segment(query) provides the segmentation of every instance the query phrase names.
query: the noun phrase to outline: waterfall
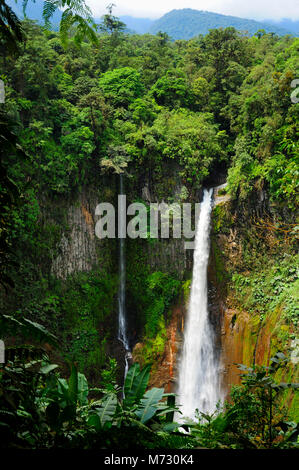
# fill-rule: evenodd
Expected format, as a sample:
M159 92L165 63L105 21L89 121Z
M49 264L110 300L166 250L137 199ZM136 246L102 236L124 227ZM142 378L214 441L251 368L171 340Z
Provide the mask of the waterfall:
M123 175L120 175L120 193L118 201L119 206L118 210L119 216L118 222L119 228L118 232L119 236L119 279L118 302L118 338L122 343L125 349L125 365L124 380L126 377L129 365L129 360L131 357L130 347L128 338L126 314L126 265L125 248L126 226L126 198L121 196L125 196L124 188Z
M210 218L212 207L212 201L213 189L204 190L204 196L201 204L199 220L197 226L195 243L193 273L190 301L184 335L184 344L179 368L178 401L181 407L182 416L194 419L196 409L205 413L214 413L217 403L221 398L219 382L219 365L215 354L214 335L213 329L210 323L208 309L207 271L209 255L209 240Z

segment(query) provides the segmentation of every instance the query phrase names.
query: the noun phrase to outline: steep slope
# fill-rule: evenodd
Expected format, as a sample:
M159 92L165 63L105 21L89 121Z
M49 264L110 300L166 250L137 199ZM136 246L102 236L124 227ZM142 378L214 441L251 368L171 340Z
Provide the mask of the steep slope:
M298 280L293 246L286 234L280 235L279 230L272 230L272 222L279 217L279 209L271 203L265 190L255 194L251 202L242 205L238 202L218 197L217 204L213 210L212 219L211 244L208 273L209 289L209 313L217 338L216 347L220 355L221 369L223 391L228 394L233 385L240 384L240 371L236 364L269 366L271 358L278 352L285 352L289 361L277 372L275 377L277 382L298 382L299 347L298 332ZM179 362L182 352L183 336L190 291L190 281L186 281L177 302L169 313L163 346L155 357L153 348L150 358L155 360L151 376L151 386L164 386L167 391L177 391ZM299 397L291 390L285 390L281 402L289 408L291 418L296 421L299 415ZM146 338L136 345L133 354L134 360L144 364L148 362L145 356ZM283 209L285 223L291 225L294 221L294 214Z
M289 358L289 362L277 373L277 381L298 381L298 311L296 306L298 302L298 279L296 271L295 240L288 239L288 231L281 232L274 221L283 217L285 227L291 227L295 222L294 212L276 207L270 200L266 191L262 190L256 192L251 201L241 204L234 201L222 203L214 209L211 247L210 274L210 283L216 293L211 300L213 307L221 316L221 352L224 386L227 391L232 385L240 383L240 372L236 364L245 364L250 367L254 364L269 366L270 360L277 352L285 352ZM287 390L282 398L288 405L293 419L298 420L298 396Z
M272 32L282 36L288 33L288 31L274 25L270 25L253 20L224 15L205 11L201 11L190 9L183 9L181 10L173 10L154 22L149 31L150 33L155 34L160 31L165 32L174 40L182 39L186 40L201 34L206 35L210 29L232 27L234 27L238 30L247 32L251 35L254 35L258 30L263 29L267 32Z

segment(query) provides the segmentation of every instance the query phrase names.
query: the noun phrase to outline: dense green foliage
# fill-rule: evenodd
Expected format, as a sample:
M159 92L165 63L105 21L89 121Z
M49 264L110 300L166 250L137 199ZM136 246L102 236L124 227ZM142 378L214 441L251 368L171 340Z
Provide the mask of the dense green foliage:
M230 192L245 198L255 184L268 184L273 198L288 199L289 205L294 201L296 188L296 175L298 106L290 101L291 85L298 68L298 41L287 37L280 39L267 35L248 39L239 35L234 29L214 30L204 38L171 44L165 36L101 36L98 48L84 42L78 49L72 43L67 50L63 49L56 34L45 31L26 20L23 25L26 35L26 47L18 57L2 57L2 73L6 90L5 112L14 119L22 146L31 155L26 167L11 165L10 174L16 180L29 177L37 190L49 190L62 194L91 182L103 171L107 172L124 168L134 177L147 170L155 180L163 179L167 167L177 167L188 187L197 187L213 171L232 165L229 175Z
M274 261L272 265L268 266L268 271L257 272L252 271L250 276L238 274L233 275L233 281L240 300L246 309L260 314L262 319L268 313L282 306L283 306L283 317L286 323L292 324L296 328L298 324L298 278L297 267L298 263L296 257L292 257L286 253L284 257Z
M135 309L135 317L140 319L143 332L143 342L142 349L138 351L138 360L143 364L153 364L153 369L157 360L163 354L167 335L166 329L170 319L171 307L177 298L181 288L181 282L169 274L158 272L147 273L146 265L141 264L141 268L136 277L136 270L133 279L131 279L131 273L129 269L128 286L128 291L131 298L136 299L136 304L131 306ZM138 328L138 323L135 319L134 324ZM138 292L142 289L142 293Z
M72 230L67 224L67 206L78 204L78 195L93 187L99 200L115 202L116 186L115 174L126 173L128 184L127 194L129 202L139 200L144 182L149 184L153 200L173 202L178 186L180 202L197 200L200 189L217 175L228 171L228 190L233 200L243 203L262 188L269 194L270 202L294 210L296 202L298 146L298 105L291 101L291 83L298 71L298 40L287 36L282 38L261 32L250 39L232 28L213 30L205 36L188 41L171 42L166 34L138 36L124 34L122 25L109 10L95 43L89 41L85 27L73 30L67 19L62 36L29 20L22 21L23 41L17 51L0 50L0 78L5 84L5 103L1 105L0 133L1 275L1 315L1 330L8 345L14 342L14 321L21 330L20 344L29 324L37 334L35 322L39 321L51 331L57 332L59 347L50 353L60 362L74 361L69 380L62 378L48 361L30 364L15 357L1 373L1 380L15 395L11 402L3 391L0 399L5 402L0 423L4 430L13 423L11 438L17 445L38 446L96 446L103 437L105 447L117 445L125 425L128 447L138 428L138 445L152 447L162 440L165 447L192 446L193 439L200 445L213 446L213 418L205 417L209 424L198 425L199 438L170 434L179 428L165 417L174 409L160 401L165 397L161 389L146 390L149 370L133 366L127 378L139 381L138 395L125 383L126 400L119 400L120 390L111 385L116 367L104 368L109 354L107 343L115 336L116 296L118 283L115 246L109 239L96 253L97 267L58 280L50 268L59 255L60 243ZM181 277L168 266L163 270L150 267L145 255L146 248L127 246L127 309L136 322L135 338L145 334L141 362L148 365L163 353L170 308L182 289ZM243 260L252 270L251 275L237 273L231 280L247 307L262 319L269 309L284 307L285 320L295 324L295 276L290 262L278 258L262 277L251 251L253 245L250 240L244 250ZM243 410L248 405L253 414L260 413L269 392L261 395L246 382L242 389L234 390L232 398L237 409L234 424L244 440L217 438L221 445L240 447L245 446L272 445L273 437L269 437L269 420L258 428L245 428ZM99 391L99 402L87 401L87 383L83 371L94 385L100 378L106 389ZM219 208L215 220L217 233L229 233L233 222L228 216L223 222ZM5 22L11 24L10 42L16 43L19 25L7 20L7 10ZM15 390L19 378L28 385ZM296 234L293 222L287 233ZM261 240L254 245L257 252L262 246ZM4 319L13 324L6 331ZM2 31L0 41L8 43ZM232 413L229 405L223 414ZM148 239L143 244L157 243Z
M290 388L297 389L299 384L295 383L277 383L274 378L275 372L286 364L286 358L283 353L279 353L271 358L270 367L262 366L247 367L240 364L242 384L232 388L230 395L230 401L225 404L223 408L211 416L199 413L199 423L191 426L192 432L200 444L210 448L246 448L250 449L257 448L290 448L296 446L299 432L298 423L286 421L286 410L279 404L279 398L283 391Z
M165 394L163 389L156 388L146 391L149 378L149 368L140 369L138 363L130 368L124 385L125 399L119 399L120 390L116 383L115 372L115 363L111 361L103 388L89 389L86 378L73 363L70 368L70 375L67 380L61 377L56 364L50 364L46 356L32 359L33 352L30 360L15 356L13 361L8 361L0 374L0 423L1 447L44 448L60 447L67 448L119 448L138 447L156 448L162 446L168 448L180 446L188 447L189 437L170 435L179 426L172 422L175 409L173 395ZM96 394L97 398L89 399L91 393Z
M264 448L279 447L286 448L295 447L298 433L298 425L285 420L284 411L277 406L277 398L281 390L292 387L296 388L299 384L276 383L270 375L286 360L283 355L274 356L270 367L248 369L244 367L243 384L233 389L231 395L232 403L226 403L222 411L215 416L201 415L198 423L187 422L181 417L179 423L174 420L175 412L179 413L179 409L175 405L174 395L164 393L164 389L154 388L147 390L150 370L148 366L141 370L137 362L129 369L124 386L124 399L119 399L120 390L116 383L115 362L111 361L106 373L103 388L90 390L86 378L73 363L70 367L69 379L62 378L57 370L57 364L51 364L46 356L40 357L39 351L31 350L26 361L26 355L19 356L21 350L14 350L14 360L9 360L0 373L0 424L1 448L82 448L86 449L113 448L192 448L200 446L215 448ZM182 425L189 431L188 435L179 432ZM97 398L89 398L91 393L97 394Z

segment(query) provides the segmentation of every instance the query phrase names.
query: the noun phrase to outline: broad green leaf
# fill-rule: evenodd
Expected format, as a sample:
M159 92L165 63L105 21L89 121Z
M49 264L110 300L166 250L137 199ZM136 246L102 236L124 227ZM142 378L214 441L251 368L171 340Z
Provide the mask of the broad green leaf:
M140 403L139 407L135 413L143 424L145 423L155 415L157 408L155 405L162 399L164 393L164 389L156 388L147 391L144 396Z
M41 366L40 373L43 374L47 374L58 367L60 367L56 364L48 364L46 365L42 367Z
M65 379L59 378L58 381L58 392L60 396L60 400L62 401L62 406L66 406L69 401L69 387L67 382Z
M57 344L57 340L56 336L51 333L42 325L36 322L34 322L26 318L25 317L22 321L31 328L30 332L35 333L39 336L41 340L50 342L52 344Z
M102 402L102 403L101 407L97 408L95 414L98 416L99 420L99 424L101 428L103 428L106 422L112 421L113 418L116 410L117 404L117 398L115 394L108 394ZM96 418L91 422L97 422Z
M88 425L93 427L98 431L102 430L101 429L100 417L96 414L92 414L88 419Z
M78 373L78 401L80 404L81 405L87 404L88 402L88 394L89 392L88 387L88 383L86 378L84 374L80 373Z
M170 433L178 429L181 425L179 423L173 422L168 422L170 423L166 423L162 429L164 432L168 432Z
M124 402L124 406L129 406L139 402L144 394L148 384L150 371L150 366L145 366L140 372L140 368L139 364L135 363L129 370L127 374L124 386L124 391L125 397Z
M53 345L57 345L57 338L51 333L42 325L36 322L34 322L26 318L21 319L20 321L9 315L4 314L0 316L1 330L6 331L7 328L12 330L15 335L22 334L26 338L34 338L42 342L47 342Z

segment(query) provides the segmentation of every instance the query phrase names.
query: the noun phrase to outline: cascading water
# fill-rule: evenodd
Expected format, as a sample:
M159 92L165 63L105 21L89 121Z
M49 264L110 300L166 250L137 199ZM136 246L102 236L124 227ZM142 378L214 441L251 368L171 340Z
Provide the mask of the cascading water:
M118 338L122 343L125 349L125 365L124 380L126 377L129 365L129 360L131 357L130 347L127 332L126 309L126 268L125 247L126 225L126 200L124 196L124 189L123 176L120 174L120 185L119 210L118 209L119 217L118 221L119 229L119 280L118 303Z
M214 333L209 319L208 306L207 273L209 254L209 234L213 189L204 190L204 195L200 210L200 215L197 227L195 243L193 273L190 301L186 325L184 333L184 342L179 371L178 401L181 407L182 416L194 419L196 409L205 413L211 413L215 411L217 402L221 399L219 380L219 365L215 354Z

